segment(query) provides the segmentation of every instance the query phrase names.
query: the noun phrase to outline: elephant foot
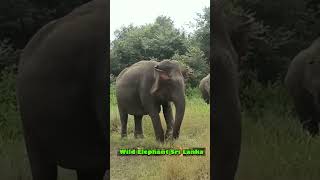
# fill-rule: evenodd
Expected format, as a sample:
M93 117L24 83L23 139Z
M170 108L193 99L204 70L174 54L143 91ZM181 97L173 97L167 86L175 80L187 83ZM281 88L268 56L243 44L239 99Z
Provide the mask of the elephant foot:
M164 136L157 136L156 139L157 141L163 143L164 141Z
M303 124L303 129L308 131L311 136L314 137L318 135L319 135L319 127L318 122L310 121L308 122Z
M134 137L138 139L143 139L144 137L144 135L140 133L136 133L135 132Z
M178 139L179 137L179 133L175 132L177 133L173 133L172 137L174 138L172 139Z
M169 139L168 140L172 139L173 135L173 131L171 130L168 131L167 129L165 136L165 139Z

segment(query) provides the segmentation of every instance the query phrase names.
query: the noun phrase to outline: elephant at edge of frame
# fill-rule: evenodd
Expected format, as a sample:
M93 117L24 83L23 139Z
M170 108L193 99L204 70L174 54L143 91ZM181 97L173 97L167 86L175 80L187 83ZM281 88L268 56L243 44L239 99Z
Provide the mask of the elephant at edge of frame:
M108 120L107 100L108 84L106 76L108 67L106 59L108 46L107 36L109 32L107 25L109 20L107 11L109 4L104 0L93 0L76 8L68 14L43 26L31 39L23 50L18 67L17 86L17 99L23 127L25 143L34 180L57 180L58 166L69 169L76 170L78 179L85 180L101 180L108 177L109 167L107 160L109 155Z
M309 47L303 50L294 57L289 66L285 79L285 85L287 89L290 96L292 96L295 108L296 111L304 130L306 130L313 136L319 134L320 110L320 37L318 37Z
M199 84L199 88L201 92L202 97L207 104L210 104L210 74L209 74L201 80Z
M211 78L213 84L210 105L211 113L213 118L211 121L212 127L211 132L212 132L211 136L213 140L212 165L213 172L211 178L217 180L234 180L237 170L241 147L241 112L239 92L239 76L238 67L240 58L244 57L248 49L250 35L253 22L254 19L249 16L245 16L232 14L227 15L224 13L225 1L221 0L214 0L211 4L213 7L213 11L211 11L211 19L213 23L213 30L210 49L211 54L210 59L210 64L212 67L213 77Z
M156 138L157 141L163 142L165 138L173 138L175 139L179 137L180 127L184 117L185 109L185 87L183 74L181 71L181 66L177 61L171 60L163 60L159 62L151 60L150 61L142 60L121 71L116 80L116 94L121 124L121 137L127 137L127 126L128 114L134 115L135 126L134 135L136 137L143 137L142 124L142 119L143 115L149 115L152 121L153 126ZM161 109L162 105L163 112L167 127L165 135L161 123L159 114ZM170 102L174 103L176 110L175 119L174 121Z

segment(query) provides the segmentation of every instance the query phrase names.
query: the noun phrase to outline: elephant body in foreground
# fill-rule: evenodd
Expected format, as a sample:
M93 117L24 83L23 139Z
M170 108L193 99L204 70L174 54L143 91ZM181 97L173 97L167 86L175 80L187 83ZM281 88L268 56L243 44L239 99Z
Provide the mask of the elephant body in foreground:
M122 137L127 136L127 124L128 114L134 115L135 123L135 137L143 136L142 127L142 115L148 115L151 117L157 141L164 141L164 134L160 120L159 113L162 105L164 115L167 125L166 137L174 136L172 138L178 138L181 124L184 116L185 108L184 79L181 70L180 65L175 61L164 60L160 62L152 61L140 61L123 70L118 76L116 82L116 93L121 123L121 133ZM176 109L175 122L173 118L171 106L171 100L174 104Z
M24 132L24 136L31 167L33 179L38 180L42 179L53 180L57 179L57 166L77 170L78 179L102 179L106 170L109 169L107 161L109 140L107 132L108 127L107 100L108 95L107 78L107 36L108 32L107 25L109 19L107 15L108 3L103 0L94 0L75 9L70 13L63 17L49 23L40 29L31 39L22 52L18 68L17 85L17 96Z
M320 110L320 36L311 44L311 46L303 50L296 56L294 58L290 64L285 79L285 85L293 99L294 104L301 123L303 124L303 128L308 131L312 135L319 134Z
M210 104L210 74L209 74L201 80L199 86L200 92L201 90L202 97L207 104Z
M239 75L238 71L239 57L244 56L247 49L248 41L247 31L248 33L249 31L253 20L246 16L233 18L235 23L230 24L228 20L230 17L224 16L224 1L220 0L214 0L210 5L213 6L213 11L211 11L211 20L213 23L213 32L211 41L211 50L212 54L210 58L213 73L212 81L213 85L212 89L211 104L212 130L211 128L213 142L212 167L212 174L211 178L215 180L234 180L238 165L241 145L241 116L240 109L239 86Z

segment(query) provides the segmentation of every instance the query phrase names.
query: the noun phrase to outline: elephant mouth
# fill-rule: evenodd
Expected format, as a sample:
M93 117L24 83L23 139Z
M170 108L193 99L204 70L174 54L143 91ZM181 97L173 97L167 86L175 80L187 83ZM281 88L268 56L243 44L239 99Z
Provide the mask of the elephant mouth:
M157 71L161 72L165 72L165 70L160 69L159 66L155 66L154 69Z

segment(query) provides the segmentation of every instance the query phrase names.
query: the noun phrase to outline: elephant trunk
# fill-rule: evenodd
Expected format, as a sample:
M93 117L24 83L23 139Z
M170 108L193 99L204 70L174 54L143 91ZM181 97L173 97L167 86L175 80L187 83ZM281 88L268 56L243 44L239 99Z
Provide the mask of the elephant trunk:
M175 119L173 127L173 138L176 139L179 137L180 128L184 117L185 109L185 99L184 92L181 92L178 96L173 99L173 102L175 106L176 110Z

